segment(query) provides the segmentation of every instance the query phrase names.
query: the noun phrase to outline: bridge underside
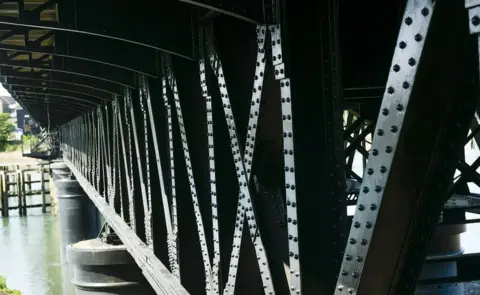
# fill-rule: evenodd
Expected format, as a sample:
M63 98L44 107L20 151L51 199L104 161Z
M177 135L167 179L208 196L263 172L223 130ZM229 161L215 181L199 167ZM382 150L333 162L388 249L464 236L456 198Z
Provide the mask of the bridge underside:
M478 125L475 115L478 103L480 10L478 1L414 0L344 2L337 0L277 1L145 0L133 1L0 0L0 81L33 119L50 130L59 130L63 159L131 253L158 294L309 294L413 295L433 230L440 225L463 223L465 212L478 205L478 198L470 193L467 183L480 184L479 160L468 164L463 156L464 145L477 140ZM457 281L478 279L458 257L461 271ZM354 216L347 215L348 205L357 205Z

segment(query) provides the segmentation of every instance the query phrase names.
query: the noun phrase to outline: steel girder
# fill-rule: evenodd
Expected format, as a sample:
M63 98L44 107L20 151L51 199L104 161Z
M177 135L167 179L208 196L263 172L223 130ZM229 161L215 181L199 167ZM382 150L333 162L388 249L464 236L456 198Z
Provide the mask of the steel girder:
M431 1L408 1L406 7L378 120L367 167L349 237L338 278L335 294L413 294L417 277L424 262L427 248L430 237L439 220L440 213L448 196L448 190L453 178L454 168L465 139L478 97L478 58L477 45L469 35L467 23L467 12L462 2L436 1L433 6ZM451 56L458 57L452 61Z
M73 32L63 31L47 31L47 33L34 38L31 33L36 31L33 29L18 31L15 26L0 25L0 31L13 32L13 35L3 39L0 35L0 50L47 54L55 56L69 57L77 59L83 59L111 65L154 76L158 75L156 62L158 51L155 49L113 39L91 35L79 34ZM24 41L25 34L29 34L27 42ZM49 39L54 40L54 44L47 42Z
M50 81L80 86L108 92L114 94L122 94L122 89L121 85L85 76L49 71L21 72L15 71L10 67L4 67L0 69L0 75L3 77L13 77L21 79L41 81L50 82Z
M64 0L51 0L33 9L29 9L21 5L14 5L12 9L17 9L17 14L0 14L0 23L21 28L38 28L50 30L71 32L115 39L169 52L191 58L194 51L194 44L190 10L187 5L174 1L163 1L159 3L147 0L136 1L134 6L131 2L105 1L100 2L91 0L75 2ZM45 8L56 7L57 19L43 19L41 13ZM115 7L114 14L111 7Z
M7 55L7 51L0 51L2 60L0 62L0 66L5 67L10 67L17 71L24 69L31 70L36 70L51 71L61 73L83 76L118 84L123 86L134 87L134 72L117 67L113 67L105 64L101 64L85 60L74 59L55 56L51 59L30 59L24 60L12 59L8 60Z
M113 94L103 91L95 89L89 88L79 85L68 84L59 82L49 81L45 81L29 79L24 79L12 77L0 77L0 80L3 85L7 87L9 86L28 87L43 89L49 89L62 91L84 95L90 96L96 98L108 100L111 99Z

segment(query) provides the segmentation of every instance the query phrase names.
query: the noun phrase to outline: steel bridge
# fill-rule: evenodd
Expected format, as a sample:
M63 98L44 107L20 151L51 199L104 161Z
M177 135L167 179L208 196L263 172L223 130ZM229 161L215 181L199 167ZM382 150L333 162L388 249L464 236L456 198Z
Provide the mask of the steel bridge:
M463 155L464 145L472 140L480 141L476 112L479 99L479 64L480 0L397 0L393 1L287 0L161 0L120 1L116 0L0 0L0 80L33 119L59 136L61 157L133 257L157 294L409 295L415 291L433 233L442 224L465 224L465 212L479 205L479 198L469 192L468 183L480 184L480 159L469 165ZM424 282L435 286L479 279L478 256L455 255L436 259L458 262L458 276ZM364 174L353 171L354 155L361 156ZM357 205L354 216L347 215L347 205ZM454 179L456 169L462 173Z

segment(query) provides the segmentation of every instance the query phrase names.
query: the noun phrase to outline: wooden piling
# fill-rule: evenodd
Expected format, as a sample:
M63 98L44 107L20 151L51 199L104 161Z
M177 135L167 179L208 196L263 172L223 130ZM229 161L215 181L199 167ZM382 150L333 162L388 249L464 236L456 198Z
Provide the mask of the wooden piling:
M40 175L41 187L42 205L42 212L45 213L46 211L46 202L45 185L45 180L44 176L45 172L44 167L42 164L40 167Z
M17 170L16 174L17 190L18 203L19 215L22 216L23 216L23 204L22 193L24 192L24 188L22 180L23 171Z

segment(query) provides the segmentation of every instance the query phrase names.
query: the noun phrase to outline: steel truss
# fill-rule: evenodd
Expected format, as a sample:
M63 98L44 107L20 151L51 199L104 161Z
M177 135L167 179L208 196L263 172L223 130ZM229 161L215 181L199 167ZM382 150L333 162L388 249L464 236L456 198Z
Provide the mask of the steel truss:
M477 136L478 125L470 126L478 96L477 42L470 42L480 24L480 15L476 1L467 1L466 10L462 3L451 1L407 0L387 80L383 86L347 87L341 61L339 4L337 0L311 1L309 6L293 2L261 4L250 1L224 6L217 2L188 1L198 8L198 31L193 32L198 43L198 62L178 57L194 55L189 45L147 40L132 27L121 32L107 26L105 32L92 31L94 22L87 23L79 36L92 33L116 40L121 37L130 45L165 49L179 53L157 52L150 68L143 62L138 66L93 54L84 61L80 54L64 61L73 62L72 71L54 71L61 54L47 56L54 49L26 42L26 50L8 53L12 45L6 46L1 74L21 103L42 122L59 124L64 160L114 230L127 247L158 294L311 294L404 295L413 293L430 238L443 210L478 206L479 200L458 188L468 181L480 182L476 162L468 167L460 155L465 142ZM0 16L0 21L14 30L0 38L18 34L20 28L38 26L54 31L42 39L65 34L68 27L78 29L80 24L66 22L63 14L60 25L22 15L17 18ZM362 155L362 176L353 171L354 155ZM99 57L103 70L84 68ZM346 205L357 205L354 217L347 218ZM452 184L455 167L463 172L461 179ZM341 115L347 108L349 112L344 126ZM62 112L62 118L54 116L52 110ZM375 76L373 86L382 80ZM182 30L181 36L193 36ZM58 7L68 7L62 0ZM465 23L470 19L470 33ZM60 105L67 98L68 106Z

